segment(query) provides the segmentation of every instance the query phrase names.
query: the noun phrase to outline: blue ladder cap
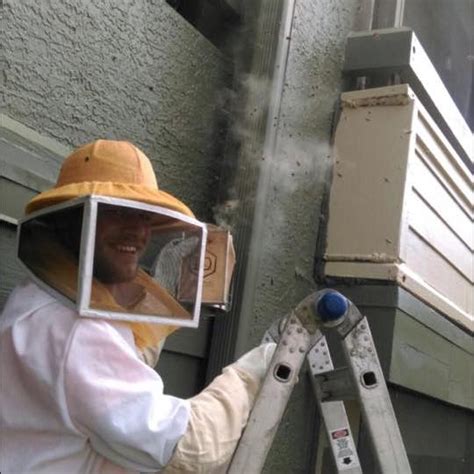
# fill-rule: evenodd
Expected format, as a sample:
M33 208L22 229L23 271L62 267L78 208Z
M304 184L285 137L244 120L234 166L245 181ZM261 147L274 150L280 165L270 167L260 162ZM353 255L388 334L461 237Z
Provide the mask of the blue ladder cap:
M326 293L321 297L317 303L317 311L323 321L327 322L336 320L342 317L347 312L349 304L346 298L341 294L335 291L331 291Z

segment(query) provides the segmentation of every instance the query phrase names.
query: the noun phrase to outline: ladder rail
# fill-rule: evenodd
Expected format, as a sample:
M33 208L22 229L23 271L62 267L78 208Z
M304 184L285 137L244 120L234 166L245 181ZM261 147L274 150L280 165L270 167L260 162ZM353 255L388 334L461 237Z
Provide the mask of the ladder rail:
M292 392L298 380L298 374L305 360L306 355L312 344L312 337L296 317L290 317L280 338L268 371L249 418L248 422L227 472L229 474L259 474L262 470L269 450Z
M390 473L411 474L411 470L408 458L379 360L368 322L365 316L354 327L342 341L345 357L349 365L362 411L363 418L366 422L375 458L382 473Z

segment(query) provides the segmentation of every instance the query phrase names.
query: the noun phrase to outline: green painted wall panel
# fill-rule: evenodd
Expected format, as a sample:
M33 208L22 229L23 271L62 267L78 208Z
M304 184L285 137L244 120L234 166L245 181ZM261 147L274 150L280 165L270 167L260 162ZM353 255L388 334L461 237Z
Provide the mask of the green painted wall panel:
M391 386L390 394L410 462L413 474L430 474L434 473L445 474L472 474L472 468L474 461L474 452L472 448L472 434L474 430L474 413L441 403L437 400ZM364 474L378 474L381 472L376 468L368 434L363 422L358 447ZM323 474L333 474L332 470L326 470Z
M0 175L0 213L12 218L17 219L21 218L24 214L24 210L26 203L34 197L37 193L34 191L7 179Z
M474 392L472 383L474 368L474 356L423 325L405 313L398 310L396 312L393 340L393 349L390 376L392 382L454 404L474 409Z
M470 333L456 326L450 321L406 291L393 285L362 285L339 285L335 287L353 301L368 318L382 365L388 380L404 387L463 407L474 408L474 339Z
M164 383L164 393L183 398L189 398L193 396L201 390L202 390L206 366L205 359L198 358L184 354L163 350L156 368Z
M15 249L16 247L16 226L2 221L0 221L0 254L1 258L0 271L0 313L3 308L5 303L12 288L25 276L25 272L20 268L16 259Z

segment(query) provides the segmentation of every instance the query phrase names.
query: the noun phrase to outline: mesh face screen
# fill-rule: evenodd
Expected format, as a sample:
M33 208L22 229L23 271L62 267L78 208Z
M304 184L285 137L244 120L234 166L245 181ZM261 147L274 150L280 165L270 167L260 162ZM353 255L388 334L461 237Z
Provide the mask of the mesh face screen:
M190 323L199 314L202 268L205 234L202 223L195 224L175 213L168 214L157 207L136 204L126 206L123 200L108 199L105 203L92 197L89 205L86 198L79 204L24 219L20 225L19 258L38 281L45 286L58 292L79 309L81 315L160 323L160 317L179 325L179 321Z
M150 316L175 317L190 319L198 290L198 275L189 264L190 259L199 262L202 240L202 232L200 228L175 218L141 210L99 203L98 208L93 263L94 278L108 288L121 308L116 310L132 314L142 314ZM109 311L109 301L91 299L90 308ZM178 295L183 294L182 286L186 288L186 301L178 301Z

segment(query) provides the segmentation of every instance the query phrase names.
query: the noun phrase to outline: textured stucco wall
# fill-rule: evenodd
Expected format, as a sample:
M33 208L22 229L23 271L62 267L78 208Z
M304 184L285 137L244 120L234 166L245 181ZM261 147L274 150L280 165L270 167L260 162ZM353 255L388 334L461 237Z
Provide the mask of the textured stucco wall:
M359 0L352 0L338 3L330 0L299 0L296 4L289 56L281 107L276 152L273 157L271 177L264 218L266 223L265 244L260 258L257 293L251 335L252 342L258 340L262 330L266 329L269 318L291 307L306 295L314 285L312 279L316 242L319 225L321 201L329 179L329 172L332 166L330 139L333 116L342 86L341 74L346 36L350 31L358 10Z
M330 140L333 113L342 86L341 73L346 37L356 19L360 2L356 0L337 2L330 0L301 0L296 2L287 69L280 113L276 151L272 159L270 182L263 215L256 217L265 220L264 239L261 243L252 313L250 317L249 334L240 334L240 349L251 346L259 341L263 333L275 318L284 314L315 288L312 278L322 200L332 166ZM305 376L297 387L272 449L268 457L265 472L272 473L307 473L316 450L316 444L313 439L316 430L313 397Z
M176 194L188 203L203 217L208 216L214 196L215 172L215 103L222 84L225 61L220 52L162 0L110 0L102 1L4 0L3 4L2 37L4 71L1 77L3 91L0 102L3 113L41 133L69 146L76 146L99 137L127 139L140 145L154 162L162 188Z

